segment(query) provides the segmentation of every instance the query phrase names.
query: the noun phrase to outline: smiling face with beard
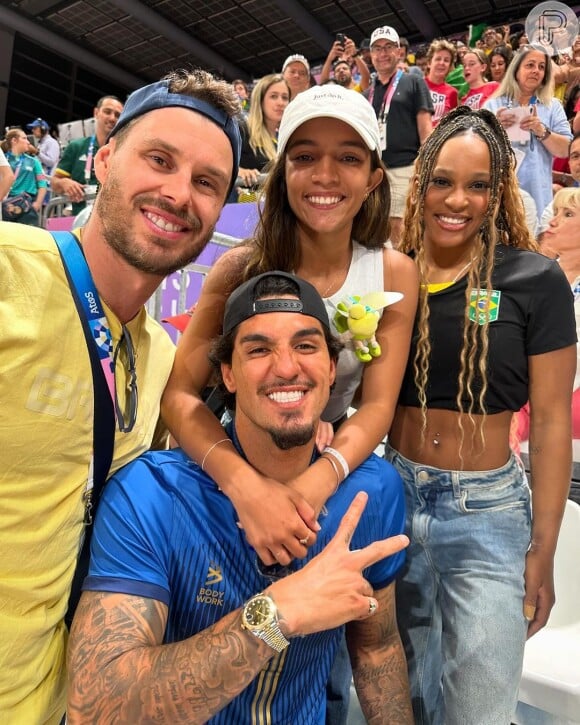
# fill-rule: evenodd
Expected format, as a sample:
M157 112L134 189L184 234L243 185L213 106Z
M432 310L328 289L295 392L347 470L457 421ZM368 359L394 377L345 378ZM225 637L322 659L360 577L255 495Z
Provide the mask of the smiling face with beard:
M191 242L184 248L167 244L163 238L152 233L137 238L127 225L127 215L119 203L121 184L112 173L99 193L99 202L94 211L100 216L103 236L107 244L132 266L143 272L165 276L178 270L197 258L213 235L214 225L201 236L202 225L197 217L177 209L163 199L144 194L137 196L132 203L133 210L138 212L142 207L155 208L160 212L171 214L172 218L181 220L191 231Z
M267 450L273 455L272 443L281 451L296 450L304 446L311 448L322 412L328 401L331 386L335 377L335 362L331 359L321 322L307 315L284 312L272 312L253 316L239 324L232 353L231 363L221 363L222 378L228 392L235 394L235 411L236 431L242 446L246 452L259 450L262 458Z
M99 151L96 163L102 185L95 204L94 215L98 218L105 243L133 267L146 273L164 276L185 266L198 256L211 238L229 188L233 165L232 149L226 136L214 122L190 110L181 108L165 108L149 112L129 127L122 138L114 139Z

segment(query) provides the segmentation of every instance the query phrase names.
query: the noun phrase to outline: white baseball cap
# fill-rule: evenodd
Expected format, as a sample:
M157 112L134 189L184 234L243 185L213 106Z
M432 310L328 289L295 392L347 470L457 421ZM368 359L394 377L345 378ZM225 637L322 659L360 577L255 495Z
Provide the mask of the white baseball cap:
M310 73L310 67L308 61L304 55L298 54L294 54L287 57L282 67L282 74L289 64L294 62L298 62L304 65L308 73Z
M370 103L357 91L346 89L338 85L330 84L322 86L315 86L299 94L286 108L283 114L279 129L277 149L279 154L283 152L291 136L303 123L316 118L332 118L340 120L352 127L360 136L371 151L380 149L380 135L378 123L374 110Z
M383 38L394 43L398 46L400 45L400 41L399 36L395 29L390 26L381 26L383 27L376 28L373 32L370 39L370 47L372 48L373 44L379 39Z

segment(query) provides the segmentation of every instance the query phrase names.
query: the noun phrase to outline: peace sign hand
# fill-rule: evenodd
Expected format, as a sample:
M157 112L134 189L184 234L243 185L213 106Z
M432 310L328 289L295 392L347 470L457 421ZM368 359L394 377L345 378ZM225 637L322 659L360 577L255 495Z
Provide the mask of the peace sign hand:
M335 535L328 545L301 570L273 584L266 592L274 599L279 611L281 628L287 637L309 634L334 628L354 619L365 619L376 611L377 605L372 586L362 575L362 571L369 566L400 551L408 545L409 539L404 534L373 542L363 549L350 551L350 544L369 497L365 492L358 492L345 514Z

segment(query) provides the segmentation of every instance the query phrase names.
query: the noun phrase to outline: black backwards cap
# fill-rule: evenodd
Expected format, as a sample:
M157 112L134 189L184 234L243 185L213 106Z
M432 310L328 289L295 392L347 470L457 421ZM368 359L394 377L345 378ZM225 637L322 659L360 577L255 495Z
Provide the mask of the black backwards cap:
M294 275L277 270L264 273L252 278L235 289L227 300L224 313L223 328L223 335L227 334L242 322L256 315L274 312L281 312L298 313L315 318L328 330L330 330L328 314L322 299L316 289L308 282ZM290 298L269 298L256 300L256 288L259 282L265 277L277 277L291 280L298 288L298 299Z
M204 101L186 94L174 93L169 90L169 80L162 80L138 89L130 94L115 126L109 135L108 140L131 121L153 110L171 107L183 107L199 113L211 120L223 130L229 140L233 154L233 168L231 189L238 175L241 147L241 139L238 122L223 111Z

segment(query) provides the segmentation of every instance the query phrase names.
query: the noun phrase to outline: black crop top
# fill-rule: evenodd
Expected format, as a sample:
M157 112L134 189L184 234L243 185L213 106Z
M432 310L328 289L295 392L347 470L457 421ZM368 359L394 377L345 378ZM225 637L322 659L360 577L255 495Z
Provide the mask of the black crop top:
M484 402L487 414L518 410L528 401L528 356L553 351L575 344L576 332L573 299L570 286L558 263L538 253L498 245L492 281L493 291L490 316L489 347L487 365L488 387ZM428 295L431 350L426 396L428 408L457 410L456 401L460 368L459 357L463 339L463 322L467 276L442 291ZM399 398L399 405L419 407L413 367L418 336L416 320L409 358ZM481 378L476 374L474 381L475 413L482 413L476 403L481 388ZM477 318L474 301L470 318ZM464 407L468 408L468 400L464 399Z

